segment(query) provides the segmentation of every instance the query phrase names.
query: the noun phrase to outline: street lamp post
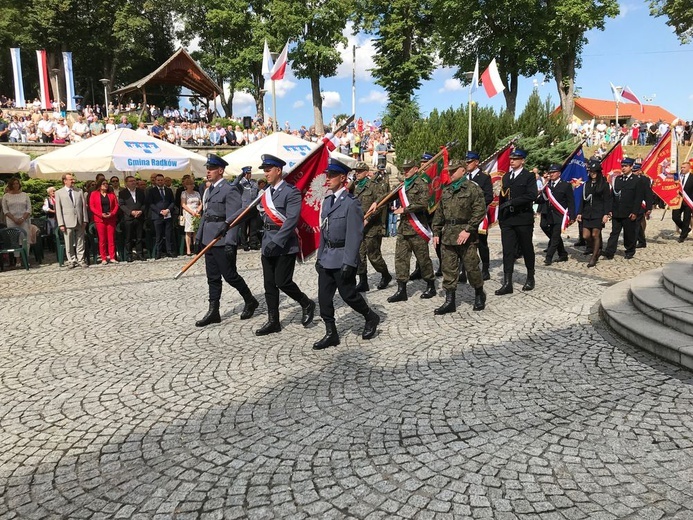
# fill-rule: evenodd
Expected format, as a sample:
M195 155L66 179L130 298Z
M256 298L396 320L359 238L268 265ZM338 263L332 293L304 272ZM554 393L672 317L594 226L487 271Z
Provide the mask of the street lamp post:
M107 118L110 116L108 107L109 103L108 94L108 86L110 82L110 80L105 78L98 80L103 84L104 88L105 109Z
M356 111L356 73L355 69L356 63L356 49L358 48L355 44L352 47L353 52L352 67L352 114L355 115Z
M53 72L55 76L56 86L56 95L57 99L56 100L58 108L58 113L60 114L62 113L60 103L59 79L60 68L55 68L51 70Z
M616 115L615 113L616 121L616 127L618 128L620 127L619 122L619 109L620 95L624 87L620 86L616 86L615 88L618 94L617 98L616 99Z

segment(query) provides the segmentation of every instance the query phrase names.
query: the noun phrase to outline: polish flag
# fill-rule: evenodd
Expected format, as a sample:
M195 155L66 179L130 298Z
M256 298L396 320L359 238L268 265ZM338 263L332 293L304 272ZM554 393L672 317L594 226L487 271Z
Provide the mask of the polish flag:
M266 39L265 38L264 44L263 55L262 68L262 72L263 76L269 75L271 72L274 64L273 63Z
M505 89L499 74L498 71L495 58L494 58L482 75L481 78L483 86L489 98L493 97Z
M280 80L284 78L287 66L288 60L288 40L282 51L270 72L271 76L270 77L271 80Z
M628 86L625 86L621 92L621 97L639 105L641 113L645 111L642 103Z

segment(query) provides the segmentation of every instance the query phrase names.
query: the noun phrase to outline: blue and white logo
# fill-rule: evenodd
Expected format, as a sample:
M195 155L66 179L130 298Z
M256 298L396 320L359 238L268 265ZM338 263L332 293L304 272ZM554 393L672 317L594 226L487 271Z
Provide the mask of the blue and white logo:
M146 154L152 154L161 152L161 148L156 143L152 142L144 142L128 141L124 141L124 144L129 148L143 151Z

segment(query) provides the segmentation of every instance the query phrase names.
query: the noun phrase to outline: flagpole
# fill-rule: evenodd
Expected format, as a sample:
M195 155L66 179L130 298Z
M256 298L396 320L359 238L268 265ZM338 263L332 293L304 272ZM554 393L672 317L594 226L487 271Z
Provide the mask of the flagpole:
M273 116L273 131L277 133L277 120L276 99L275 84L275 80L271 80L272 84L272 88Z
M468 120L468 150L472 151L472 107L472 88L470 84L468 99L468 111L469 115Z

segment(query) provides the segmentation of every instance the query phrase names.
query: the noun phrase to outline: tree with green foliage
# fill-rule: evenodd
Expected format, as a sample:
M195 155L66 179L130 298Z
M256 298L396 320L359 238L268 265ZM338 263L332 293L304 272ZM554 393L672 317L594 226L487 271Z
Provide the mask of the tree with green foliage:
M515 131L527 136L547 135L549 142L560 141L567 137L567 130L562 118L558 114L554 115L554 108L549 96L543 103L540 97L537 88L534 88L523 111L516 120L514 127Z
M650 10L653 15L667 17L667 25L674 28L676 34L682 43L687 43L693 40L693 3L689 0L650 0Z

